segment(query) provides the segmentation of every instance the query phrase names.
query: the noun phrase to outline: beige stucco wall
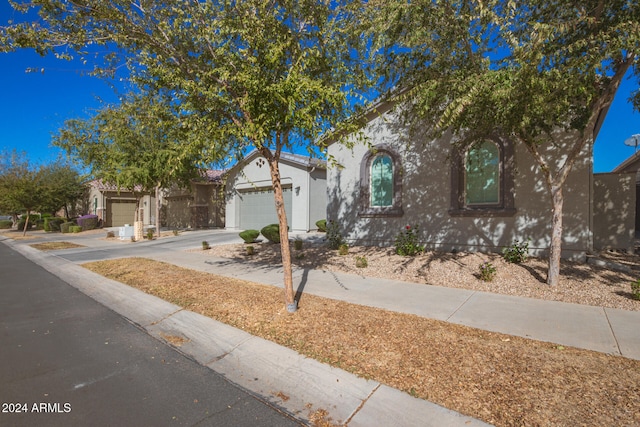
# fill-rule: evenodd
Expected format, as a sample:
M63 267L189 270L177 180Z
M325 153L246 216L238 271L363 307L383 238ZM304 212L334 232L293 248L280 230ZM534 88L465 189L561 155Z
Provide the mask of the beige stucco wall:
M636 205L636 172L628 173L606 173L594 175L594 213L593 217L594 231L594 248L599 249L612 248L633 251L634 246Z
M551 227L551 200L541 174L525 146L515 146L514 193L516 214L508 217L462 217L450 215L451 199L451 164L450 157L453 138L447 135L438 140L428 140L419 135L409 138L409 131L396 123L391 115L387 114L372 121L366 130L371 145L384 144L393 146L402 159L402 217L364 218L358 215L358 204L360 188L360 165L369 147L360 143L351 150L338 143L330 145L328 152L342 167L329 167L327 173L328 203L326 217L337 221L344 236L351 243L373 245L392 245L398 233L407 225L418 226L420 240L430 249L467 251L471 250L498 251L518 240L531 239L530 246L532 255L544 255L548 251ZM592 245L590 222L591 199L590 182L592 174L591 147L587 147L581 154L565 186L563 256L581 260ZM544 155L548 158L556 154L550 151Z

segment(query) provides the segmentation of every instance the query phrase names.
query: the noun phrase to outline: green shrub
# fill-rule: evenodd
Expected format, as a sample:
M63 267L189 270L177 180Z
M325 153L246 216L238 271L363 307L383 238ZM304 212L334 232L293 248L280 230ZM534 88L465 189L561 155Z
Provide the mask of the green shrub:
M274 243L280 243L280 238L279 225L277 224L270 224L261 229L260 232L263 236L271 242Z
M357 268L364 268L368 267L368 262L365 256L357 256L355 259L355 264Z
M345 243L344 243L340 245L338 249L339 253L339 255L346 255L348 254L349 246Z
M74 222L62 222L64 223L60 224L60 231L63 233L68 233L70 232L70 228L71 226L75 226L77 224Z
M529 240L521 242L517 240L510 246L503 249L503 256L506 261L510 263L521 263L525 262L528 256Z
M327 223L326 219L321 219L323 220L320 220L315 223L318 229L318 231L322 232L326 232L327 230Z
M344 243L344 239L339 230L338 224L334 221L330 220L326 228L326 239L330 248L336 250Z
M13 222L10 220L0 220L0 229L11 229Z
M258 230L248 229L250 230L245 230L239 233L239 235L243 240L246 244L255 242L260 233Z
M207 241L202 241L202 248L203 250L207 250L211 249L211 248Z
M83 231L83 226L73 225L69 227L69 231L72 233L78 233Z
M255 254L254 246L250 245L248 246L246 246L246 254L249 256L251 256Z
M397 236L395 242L395 250L398 255L405 256L414 256L424 251L424 246L419 245L417 236L418 228L417 226L412 227L408 224Z
M631 283L631 291L633 296L636 300L640 300L640 279L639 279L635 282Z
M296 238L294 241L294 248L297 250L301 250L303 246L303 242L300 238Z
M55 217L45 217L44 220L44 230L50 232L61 231L60 227L63 222L67 221L63 218Z
M495 278L496 272L496 268L489 262L485 262L481 264L480 264L479 268L480 272L480 279L486 282L491 282Z
M148 230L147 228L146 236L148 240L153 240L154 234L154 229L150 228Z

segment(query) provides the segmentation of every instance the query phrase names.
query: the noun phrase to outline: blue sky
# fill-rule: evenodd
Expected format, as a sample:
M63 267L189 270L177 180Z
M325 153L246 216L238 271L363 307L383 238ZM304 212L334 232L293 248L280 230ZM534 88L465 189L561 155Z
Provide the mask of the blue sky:
M51 138L68 118L87 117L105 102L112 103L117 101L117 97L111 87L104 81L84 74L81 64L48 58L43 58L28 49L0 55L0 151L24 151L33 163L47 163L63 153L51 145ZM624 145L624 140L635 134L640 134L640 113L634 111L627 99L634 88L633 80L625 79L608 114L594 147L594 172L608 172L634 153L635 149ZM0 0L0 23L5 23L14 12L5 0ZM25 73L26 68L44 69L44 72Z

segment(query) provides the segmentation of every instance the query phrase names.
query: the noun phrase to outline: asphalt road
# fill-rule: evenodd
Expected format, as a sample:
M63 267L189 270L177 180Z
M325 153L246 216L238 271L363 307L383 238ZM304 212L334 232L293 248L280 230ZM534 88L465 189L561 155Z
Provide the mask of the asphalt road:
M0 405L0 426L227 426L293 426L299 423L247 392L230 383L218 374L204 367L150 336L120 316L104 307L8 247L0 243Z

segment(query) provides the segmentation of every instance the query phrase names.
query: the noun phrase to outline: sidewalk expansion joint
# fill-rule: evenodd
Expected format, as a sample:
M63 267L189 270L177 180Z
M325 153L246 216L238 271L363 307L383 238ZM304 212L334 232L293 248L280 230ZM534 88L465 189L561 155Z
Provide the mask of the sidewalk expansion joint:
M606 319L610 330L614 339L616 345L617 351L619 355L623 355L617 338L614 331L609 318L607 311L605 307L600 308L603 310Z
M378 383L369 394L352 413L347 419L344 423L345 426L347 426L351 420L356 416L359 411L363 408L366 403L381 386L382 384Z
M162 318L149 324L149 326L154 326L160 323L161 323L169 318L182 311L184 311L184 308L179 308L179 309L173 312L168 314Z
M227 356L234 352L236 349L243 345L250 340L254 338L255 337L251 336L244 339L238 343L229 350L220 355L213 358L205 363L204 362L204 366L208 366L217 362L223 359Z
M474 291L454 310L447 318L446 321L449 322L452 317L455 316L460 309L478 292Z

